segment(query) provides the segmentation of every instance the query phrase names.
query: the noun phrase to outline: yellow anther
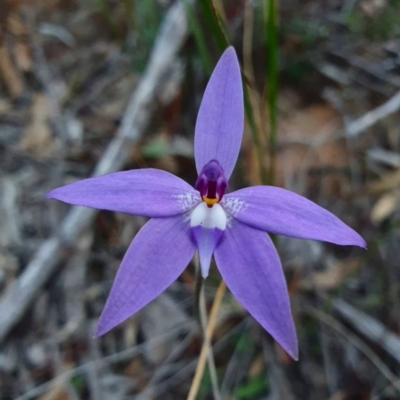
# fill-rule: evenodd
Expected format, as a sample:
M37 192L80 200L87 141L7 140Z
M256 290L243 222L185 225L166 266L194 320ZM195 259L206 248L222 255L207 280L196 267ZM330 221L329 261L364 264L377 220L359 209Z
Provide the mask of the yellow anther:
M218 202L219 199L217 198L209 198L205 196L202 196L203 201L207 204L207 206L211 207Z

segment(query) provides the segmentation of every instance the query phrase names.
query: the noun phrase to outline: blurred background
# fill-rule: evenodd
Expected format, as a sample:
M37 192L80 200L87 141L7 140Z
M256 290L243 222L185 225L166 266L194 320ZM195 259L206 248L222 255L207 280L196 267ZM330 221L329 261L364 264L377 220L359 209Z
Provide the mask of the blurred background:
M91 337L124 252L146 219L103 211L99 212L44 200L45 193L53 188L94 174L102 174L124 169L152 167L167 170L194 184L193 136L196 116L207 80L223 49L233 44L240 60L245 83L246 125L240 157L230 184L231 189L258 184L274 184L297 192L330 210L363 236L368 244L368 250L282 237L275 238L287 279L299 340L300 362L293 362L227 292L216 320L213 345L221 399L324 400L400 399L400 267L400 153L400 0L236 0L174 0L0 0L0 399L79 400L186 399L203 342L194 307L195 271L191 264L176 283L143 310L98 340ZM206 281L207 307L211 306L220 278L216 267ZM197 398L213 399L210 375L206 369Z

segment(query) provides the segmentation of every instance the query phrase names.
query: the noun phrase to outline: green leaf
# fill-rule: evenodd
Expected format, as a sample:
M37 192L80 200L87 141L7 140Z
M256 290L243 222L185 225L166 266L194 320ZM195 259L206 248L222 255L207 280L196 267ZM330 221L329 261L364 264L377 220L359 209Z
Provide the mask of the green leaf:
M248 382L236 388L234 392L235 398L249 400L254 397L266 392L268 388L268 381L267 377L263 374L259 374L250 378Z
M160 158L169 154L169 147L167 142L163 139L158 138L151 141L144 145L141 149L141 153L143 157L152 158Z
M75 375L77 376L73 376L70 381L72 387L77 390L80 390L85 387L85 380L83 376L81 375Z

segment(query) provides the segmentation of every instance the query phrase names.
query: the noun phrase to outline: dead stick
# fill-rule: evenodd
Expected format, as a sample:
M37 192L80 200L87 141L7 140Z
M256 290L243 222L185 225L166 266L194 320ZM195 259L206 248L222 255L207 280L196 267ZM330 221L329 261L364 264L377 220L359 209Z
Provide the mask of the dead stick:
M361 133L366 130L380 120L396 112L400 109L400 91L386 102L374 109L368 112L362 116L351 122L346 126L346 131L349 137L356 137Z
M222 400L220 393L218 385L218 378L217 373L212 346L210 345L208 348L207 359L208 367L211 381L211 385L213 394L213 400ZM199 310L201 325L203 332L203 337L206 341L207 319L207 314L205 294L204 289L204 285L202 285L200 292Z
M377 343L398 362L400 362L400 337L392 332L378 320L358 310L342 299L337 299L332 302L332 304L335 310L356 330L373 342Z
M337 320L330 315L312 306L308 306L306 310L312 315L319 319L328 326L332 328L344 337L351 343L368 358L389 382L395 387L398 392L400 392L400 380L396 376L373 350L369 346Z
M137 142L147 126L154 109L155 99L159 93L163 93L163 86L168 75L176 65L177 54L187 35L187 23L184 8L181 1L177 1L170 8L164 20L152 51L147 69L131 98L124 114L118 134L110 143L95 169L93 175L100 175L117 171L125 164L129 157L127 145ZM39 291L56 269L64 255L63 249L65 245L73 246L80 234L91 222L95 214L94 210L86 208L72 208L63 221L59 235L52 237L44 242L21 274L0 301L0 341L2 341L28 308Z

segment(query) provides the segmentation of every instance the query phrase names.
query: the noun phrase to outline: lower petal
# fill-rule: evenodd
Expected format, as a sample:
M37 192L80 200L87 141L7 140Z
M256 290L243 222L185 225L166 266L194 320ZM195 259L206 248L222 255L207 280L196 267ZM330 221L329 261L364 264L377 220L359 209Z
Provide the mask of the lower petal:
M201 270L203 278L207 278L210 266L211 258L215 248L220 240L226 227L227 219L226 214L222 207L217 203L210 207L205 202L201 202L191 213L190 224L194 240L198 248Z
M222 235L223 235L224 231L216 228L211 229L198 226L193 228L192 229L192 233L198 249L201 272L204 279L208 276L212 256L216 246L220 240Z
M225 231L223 236L214 253L217 266L228 287L237 299L262 326L282 347L292 358L298 359L298 347L296 333L291 311L290 303L285 279L277 252L271 240L267 234L259 230L254 229L233 219Z
M128 249L122 262L112 287L111 292L99 320L94 337L101 336L149 303L178 278L193 256L195 251L195 246L191 238L189 222L186 215L181 215L176 217L151 219L139 232Z

